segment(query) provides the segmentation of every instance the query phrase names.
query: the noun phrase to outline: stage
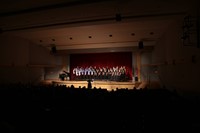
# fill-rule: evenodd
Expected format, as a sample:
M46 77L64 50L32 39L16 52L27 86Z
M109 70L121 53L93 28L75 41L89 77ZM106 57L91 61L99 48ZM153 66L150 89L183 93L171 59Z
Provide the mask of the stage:
M101 88L103 89L107 89L108 91L115 90L118 88L119 89L133 89L134 87L136 88L141 84L140 82L136 82L130 81L125 82L109 81L95 81L91 82L92 84L92 88L96 87L97 89ZM70 81L54 80L47 80L43 81L45 84L60 85L64 85L68 87L72 87L70 86L72 85L76 88L82 87L80 88L86 87L87 89L88 82L86 81L72 81L68 80Z

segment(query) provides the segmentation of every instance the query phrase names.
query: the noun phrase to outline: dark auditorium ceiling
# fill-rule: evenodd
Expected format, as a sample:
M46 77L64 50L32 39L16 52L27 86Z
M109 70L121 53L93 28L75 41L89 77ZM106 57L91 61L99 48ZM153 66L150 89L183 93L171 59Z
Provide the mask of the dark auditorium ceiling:
M163 0L165 1L155 0L148 1L140 0L34 0L30 1L24 0L2 0L0 3L0 26L2 34L7 34L27 39L32 43L38 45L51 49L51 47L55 45L58 51L69 51L95 49L99 49L111 51L120 50L129 50L133 47L137 47L140 40L143 40L145 46L153 47L159 39L165 32L171 24L182 16L188 11L191 10L191 5L194 3L188 3L194 0L188 0L184 1L180 0Z

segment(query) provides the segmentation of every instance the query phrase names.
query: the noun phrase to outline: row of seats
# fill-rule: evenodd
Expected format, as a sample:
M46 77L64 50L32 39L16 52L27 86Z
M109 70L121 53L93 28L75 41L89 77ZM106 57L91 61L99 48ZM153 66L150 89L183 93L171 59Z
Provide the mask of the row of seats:
M192 102L180 96L176 93L165 89L149 89L147 88L138 90L134 89L130 90L126 89L118 89L115 91L107 91L106 89L96 88L91 89L81 88L67 87L63 85L58 86L48 85L15 84L11 84L9 85L1 85L0 94L1 118L0 124L2 128L10 132L35 132L42 131L46 132L48 131L63 132L72 131L74 132L79 130L88 132L103 131L140 132L154 131L155 132L184 131L191 129L192 123L197 123L199 116L197 107L197 103Z

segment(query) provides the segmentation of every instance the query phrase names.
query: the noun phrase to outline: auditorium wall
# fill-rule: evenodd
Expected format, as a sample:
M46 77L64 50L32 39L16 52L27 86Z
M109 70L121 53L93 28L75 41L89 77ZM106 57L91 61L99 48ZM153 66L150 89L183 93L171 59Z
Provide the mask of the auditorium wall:
M59 74L63 72L63 70L67 72L70 72L69 59L69 55L65 54L67 55L57 56L55 56L54 59L55 60L54 63L56 64L55 67L46 67L44 71L45 71L44 80L59 80Z
M153 65L151 65L152 63L152 51L147 51L149 52L145 52L141 53L141 81L145 81L150 83L148 84L154 83L152 82L157 82L159 80L158 77L157 72L156 74L157 69L158 68Z
M20 82L25 83L37 83L42 80L44 79L44 68L53 65L57 61L54 56L50 54L48 50L44 48L34 44L30 43L30 41L14 36L4 35L3 32L0 36L1 45L0 46L0 83L16 83Z
M159 41L156 45L154 49L152 57L152 61L154 64L158 64L158 75L160 79L161 84L165 87L171 90L175 90L181 94L188 96L199 95L200 91L199 79L200 71L200 48L197 47L197 43L193 46L187 46L183 45L183 41L181 38L182 34L183 36L182 26L183 22L183 18L179 18L181 19L178 19L170 25L169 26L165 34L161 37Z

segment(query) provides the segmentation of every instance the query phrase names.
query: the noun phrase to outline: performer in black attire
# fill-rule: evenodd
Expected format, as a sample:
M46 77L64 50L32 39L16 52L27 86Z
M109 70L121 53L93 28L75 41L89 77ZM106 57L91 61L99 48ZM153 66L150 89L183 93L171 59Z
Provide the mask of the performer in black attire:
M88 82L88 87L86 88L91 89L92 89L92 83L91 85L92 80L89 79L87 82Z

